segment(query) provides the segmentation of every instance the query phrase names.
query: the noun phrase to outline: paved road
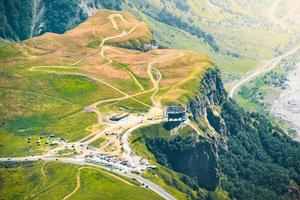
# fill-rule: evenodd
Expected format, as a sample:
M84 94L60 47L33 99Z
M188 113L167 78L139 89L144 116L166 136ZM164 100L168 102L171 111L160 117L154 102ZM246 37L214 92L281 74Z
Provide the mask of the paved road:
M271 70L277 66L283 59L295 53L300 49L300 44L289 51L267 62L263 65L260 67L259 67L252 72L248 75L238 81L231 89L228 96L232 98L235 94L236 91L244 84L252 80L263 73L264 73Z
M134 178L142 184L143 184L156 193L167 200L177 200L173 196L163 190L161 187L150 181L135 174L130 173L126 173L116 170L112 170L108 168L90 163L86 162L84 158L59 158L55 157L35 156L30 156L26 157L10 158L10 160L7 159L9 158L0 158L0 162L13 162L36 161L40 160L47 161L55 161L72 164L81 165L91 166L101 168L106 170L111 171L117 174L131 178Z
M283 59L295 53L300 49L300 45L299 45L294 48L279 56L269 61L268 61L260 67L259 67L252 72L251 73L240 80L232 87L228 95L232 98L235 94L236 91L244 84L252 80L261 74L271 70L278 65L281 61ZM270 9L268 13L268 15L271 20L274 24L278 24L284 30L290 33L291 33L295 32L289 29L283 24L282 20L277 19L274 15L274 13L276 9L279 5L282 0L277 0ZM290 15L290 11L287 15L288 16Z

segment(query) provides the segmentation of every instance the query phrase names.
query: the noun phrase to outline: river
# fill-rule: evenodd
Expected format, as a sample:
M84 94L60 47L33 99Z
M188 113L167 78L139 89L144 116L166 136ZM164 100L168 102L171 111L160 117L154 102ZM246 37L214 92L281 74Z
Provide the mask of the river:
M275 101L272 108L272 112L277 116L291 123L296 131L298 133L297 134L294 139L298 141L300 141L300 63L298 63L295 69L288 74L287 79L288 77L287 87Z

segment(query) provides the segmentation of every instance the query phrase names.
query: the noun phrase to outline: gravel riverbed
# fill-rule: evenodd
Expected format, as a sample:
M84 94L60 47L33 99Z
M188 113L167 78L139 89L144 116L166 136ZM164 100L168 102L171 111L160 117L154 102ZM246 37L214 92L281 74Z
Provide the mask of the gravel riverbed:
M280 117L283 119L290 122L294 127L294 128L297 132L297 135L295 136L295 140L300 141L300 63L298 63L296 68L288 74L288 76L287 89L282 92L278 99L276 99L272 107L272 111L274 115Z

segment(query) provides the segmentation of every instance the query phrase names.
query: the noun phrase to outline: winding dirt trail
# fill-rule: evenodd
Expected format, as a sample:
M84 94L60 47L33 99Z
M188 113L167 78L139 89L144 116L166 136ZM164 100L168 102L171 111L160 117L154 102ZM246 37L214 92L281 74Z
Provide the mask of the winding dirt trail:
M154 107L159 108L161 107L161 105L160 101L156 100L155 97L159 90L160 89L159 84L162 79L162 75L160 71L152 66L152 63L149 63L147 67L147 71L151 81L152 81L153 85L153 89L154 91L152 95L151 96L151 100ZM155 78L153 74L155 74L156 77Z
M41 169L41 173L45 179L46 177L47 179L47 176L44 170L45 166L47 163L48 162L43 162Z
M84 166L85 167L80 167L77 172L76 181L76 186L73 191L64 197L63 200L67 200L68 199L73 195L80 189L81 183L81 178L80 174L82 169L88 169L95 170L108 175L114 177L114 178L119 180L129 185L134 186L133 184L122 178L116 175L102 170L97 168L92 167L88 167Z
M113 27L117 30L119 30L118 24L116 23L115 18L117 17L121 19L124 23L128 23L128 21L122 16L124 15L118 14L113 14L109 16L110 21L111 20Z
M68 72L58 72L54 70L39 70L39 68L51 68L55 69L55 68L59 69L63 69L78 68L76 67L57 66L37 66L30 68L30 71L41 71L48 72L65 75L74 75L86 77L91 79L97 82L99 82L107 86L120 93L124 95L125 96L120 98L114 99L110 99L97 102L96 103L98 104L113 101L120 100L128 98L130 98L139 103L144 105L145 106L150 108L151 106L133 97L133 95L130 95L121 90L109 83L100 79L82 73Z
M52 73L76 75L87 77L106 85L111 88L124 95L124 97L106 101L107 100L97 102L94 104L98 105L102 103L119 100L123 100L129 98L130 98L147 107L151 108L151 106L143 102L124 92L111 84L108 83L104 81L91 76L86 75L81 73L66 73L48 70L44 70L45 71L52 72ZM112 63L114 61L108 57L106 57L104 53L106 49L110 48L104 45L106 41L126 36L126 35L130 34L135 31L138 26L138 24L137 24L127 32L125 31L124 31L120 34L113 36L107 37L103 39L99 36L93 31L93 34L97 37L101 38L102 39L101 43L99 46L100 50L101 49L99 53L104 59L108 61L108 63ZM43 71L43 70L39 70L37 69L44 68L48 68L69 69L74 69L79 68L75 67L73 67L87 58L82 58L71 65L69 66L37 66L30 68L30 71ZM127 23L128 21L120 14L113 14L109 16L109 18L115 29L119 30L119 29L118 25L115 20L116 17L120 18L123 22ZM133 79L139 88L143 91L145 91L143 87L131 72L129 74Z
M68 199L78 191L80 187L80 172L83 168L84 170L84 167L80 167L78 170L76 180L76 184L77 182L76 186L73 191L63 198L63 200L67 200Z
M284 23L284 19L285 20L288 18L292 17L293 13L293 10L297 7L296 2L292 0L291 2L293 3L289 4L289 12L284 16L280 19L278 19L275 15L276 10L280 4L283 0L277 0L272 6L269 10L268 13L268 17L272 22L273 24L278 25L285 31L289 33L294 34L295 32L287 27Z
M100 131L97 126L103 122L101 112L97 110L97 106L100 104L119 101L127 99L131 99L147 107L152 108L161 107L160 102L154 98L159 90L159 84L162 78L160 71L152 66L152 63L149 64L147 70L154 87L146 91L132 73L132 78L141 90L140 92L130 95L111 84L95 77L81 73L73 72L60 72L54 70L57 69L79 69L75 66L89 57L86 57L78 60L69 66L36 66L29 69L31 71L41 71L67 75L74 75L86 77L103 84L123 95L122 97L111 99L100 100L84 108L84 111L97 113L98 119L97 124L95 124L96 129L93 129L93 133L82 139L73 143L69 143L66 145L87 145L101 137L106 131L115 131L115 129L120 129L123 125L126 129L124 135L128 135L135 129L147 125L158 123L162 121L161 119L153 121L146 119L153 116L148 114L144 117L141 116L137 117L129 117L128 121L112 124ZM74 164L81 165L77 172L76 179L76 186L73 191L66 195L62 200L70 199L80 189L81 183L81 179L80 174L82 170L86 168L87 165L95 167L94 169L110 175L122 181L127 184L132 185L133 184L124 179L109 172L104 172L103 170L97 169L98 167L107 169L108 170L112 170L109 168L92 164L86 161L84 156L90 151L81 152L81 155L68 158L55 157L58 151L64 149L66 144L63 144L55 149L50 149L46 154L39 156L31 156L19 158L0 158L0 161L36 161L40 160L49 161L55 161ZM175 198L166 192L159 186L146 179L143 178L130 172L114 171L117 174L135 179L144 184L150 189L166 199L174 200ZM100 51L94 55L99 55L109 62L113 62L113 60L105 56L105 52L110 46L105 46L105 42L119 37L123 37L134 32L138 28L138 23L127 32L123 30L120 34L104 38L99 46ZM135 96L148 93L153 92L151 98L153 105L149 105L135 98ZM119 27L114 18L120 18L123 22L127 22L121 14L114 14L109 17L112 24L115 29L119 30ZM46 175L43 169L44 165L41 170L41 172L45 177ZM168 56L163 56L164 58L168 58ZM95 31L93 35L97 35ZM161 61L159 58L157 62ZM130 149L129 145L127 149Z

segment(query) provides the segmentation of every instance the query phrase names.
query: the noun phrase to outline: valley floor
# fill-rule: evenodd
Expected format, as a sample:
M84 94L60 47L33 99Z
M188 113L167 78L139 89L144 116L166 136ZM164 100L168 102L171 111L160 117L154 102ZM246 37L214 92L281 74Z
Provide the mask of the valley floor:
M275 100L274 104L272 107L272 113L274 113L276 117L277 116L283 118L283 119L288 121L294 126L296 131L297 131L297 135L295 137L296 141L300 141L300 126L299 122L300 114L300 81L299 77L300 71L300 63L298 63L296 69L290 72L287 78L288 78L288 82L287 89L282 92L280 96L277 100Z

